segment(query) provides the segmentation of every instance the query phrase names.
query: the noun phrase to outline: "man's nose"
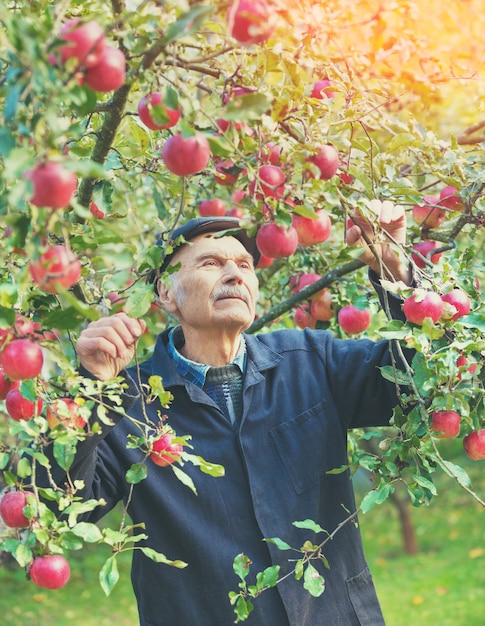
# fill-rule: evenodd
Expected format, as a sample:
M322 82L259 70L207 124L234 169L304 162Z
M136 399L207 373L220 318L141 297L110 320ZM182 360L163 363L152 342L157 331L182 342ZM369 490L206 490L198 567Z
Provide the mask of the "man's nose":
M240 284L243 282L243 275L241 270L238 264L235 261L229 260L224 264L224 278L225 282L235 283Z

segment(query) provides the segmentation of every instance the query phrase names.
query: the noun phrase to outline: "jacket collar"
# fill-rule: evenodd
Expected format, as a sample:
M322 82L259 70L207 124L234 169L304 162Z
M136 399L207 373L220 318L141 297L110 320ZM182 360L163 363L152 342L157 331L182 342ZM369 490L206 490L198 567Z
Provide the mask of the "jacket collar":
M255 336L245 334L244 338L246 342L247 352L246 379L246 385L254 384L262 378L261 372L275 367L282 359L282 355L270 349ZM151 370L150 374L163 377L163 384L165 388L180 385L184 386L186 382L184 379L177 371L172 360L167 351L168 336L171 329L167 329L160 334L157 339L153 354L147 365Z

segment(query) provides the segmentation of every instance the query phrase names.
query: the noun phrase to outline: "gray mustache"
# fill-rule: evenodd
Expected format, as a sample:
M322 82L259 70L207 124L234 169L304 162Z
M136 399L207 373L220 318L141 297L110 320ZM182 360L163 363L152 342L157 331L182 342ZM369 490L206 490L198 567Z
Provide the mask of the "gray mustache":
M249 303L248 294L238 289L231 286L227 286L220 289L212 295L212 301L216 301L216 300L230 297L234 297L239 298L243 300L247 303Z

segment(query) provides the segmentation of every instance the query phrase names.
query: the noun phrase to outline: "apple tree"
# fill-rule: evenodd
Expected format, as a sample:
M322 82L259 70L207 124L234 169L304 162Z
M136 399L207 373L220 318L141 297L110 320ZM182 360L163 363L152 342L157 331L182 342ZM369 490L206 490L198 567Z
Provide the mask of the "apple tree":
M366 4L339 0L330 7L309 0L149 1L27 2L0 2L0 98L2 103L0 213L0 374L1 424L0 464L6 489L1 514L8 529L0 545L37 579L60 585L68 580L63 554L88 542L105 542L114 549L100 576L107 593L117 580L116 555L137 543L127 522L117 531L82 522L82 515L102 503L79 499L80 484L40 486L36 480L40 469L49 476L49 447L57 463L69 473L77 442L96 433L89 420L94 410L106 422L109 410L119 410L121 381L98 382L79 375L73 345L85 323L120 310L147 321L147 331L139 341L138 360L148 355L157 333L169 322L154 297L152 280L171 246L169 234L180 221L199 215L235 214L257 241L263 256L257 269L262 287L258 315L249 333L294 326L326 329L340 337L361 336L390 339L400 349L413 348L416 354L404 373L392 367L381 374L408 386L388 432L352 433L348 466L368 468L375 475L374 486L361 503L362 512L387 499L403 484L414 504L427 504L437 492L433 479L437 471L445 472L481 504L485 504L462 467L442 457L441 437L462 437L464 454L477 461L485 458L484 401L483 247L485 159L480 142L468 141L480 128L480 120L463 116L469 127L450 129L445 113L449 96L439 85L457 72L467 76L466 55L453 62L432 38L419 37L408 14L408 38L391 36L398 14L395 6L374 13ZM416 287L393 282L382 267L386 291L403 297L403 320L388 321L385 308L370 288L358 250L345 245L345 233L358 214L374 226L376 246L382 236L372 218L376 203L401 204L407 210L409 242L395 251L413 266ZM175 471L187 488L195 489L182 468L192 462L216 478L224 472L191 450L190 433L175 433L164 422L159 430L140 426L140 437L126 445L140 447L142 461L125 475L131 485L144 479L147 463L154 462ZM257 589L244 587L232 600L242 621L252 596L278 581L270 571ZM324 551L324 543L304 551L294 571L301 576ZM145 401L158 398L164 407L171 399L160 380L152 380ZM152 552L146 555L175 567L186 565ZM358 443L378 438L377 451ZM53 515L48 501L55 501L63 517ZM476 89L474 82L464 80L459 89ZM338 529L324 529L328 540ZM55 571L49 569L49 557L54 557Z

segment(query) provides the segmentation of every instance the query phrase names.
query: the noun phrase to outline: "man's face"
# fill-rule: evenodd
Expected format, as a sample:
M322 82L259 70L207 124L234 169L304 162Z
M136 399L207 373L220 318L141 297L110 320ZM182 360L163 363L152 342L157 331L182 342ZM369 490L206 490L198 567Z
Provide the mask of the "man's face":
M173 257L172 265L180 264L180 269L172 275L170 284L161 299L166 309L178 317L182 326L187 329L200 330L229 329L242 332L253 322L258 291L258 281L254 269L252 256L236 238L215 233L207 235L201 235L182 247Z

